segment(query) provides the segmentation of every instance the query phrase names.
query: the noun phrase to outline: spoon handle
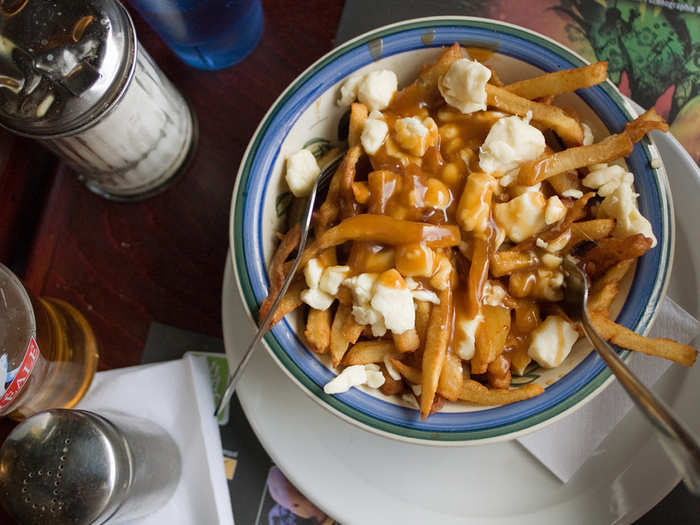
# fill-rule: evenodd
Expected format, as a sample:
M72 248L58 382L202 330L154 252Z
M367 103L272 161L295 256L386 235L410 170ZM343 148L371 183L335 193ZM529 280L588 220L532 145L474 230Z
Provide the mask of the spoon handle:
M645 414L656 430L659 440L667 455L682 477L689 491L700 497L700 445L697 439L673 414L660 399L655 396L647 387L643 385L607 342L599 335L590 322L588 315L584 313L581 317L581 323L585 333L603 359L641 411Z

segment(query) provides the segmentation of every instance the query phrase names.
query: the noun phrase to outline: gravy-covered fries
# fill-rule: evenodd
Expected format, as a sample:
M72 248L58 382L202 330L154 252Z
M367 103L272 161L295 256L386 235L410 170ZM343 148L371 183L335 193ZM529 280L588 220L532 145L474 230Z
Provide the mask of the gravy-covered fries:
M625 130L594 143L590 128L568 109L554 105L555 96L604 82L607 70L606 62L502 85L492 70L471 58L455 43L433 65L425 66L413 83L398 90L394 72L381 70L350 77L342 86L339 104L349 107L348 153L331 180L328 196L314 215L313 230L298 273L275 319L304 304L305 336L309 349L328 356L340 372L324 390L333 395L362 384L416 402L424 419L446 402L498 405L528 399L544 392L542 384L514 380L533 367L557 368L567 358L581 331L563 312L563 258L575 256L593 279L590 306L592 320L605 338L624 347L691 365L697 353L693 348L666 340L645 338L609 320L610 307L634 261L657 244L651 225L637 209L633 175L620 164L607 164L627 155L649 130L668 130L666 123L651 109L626 126ZM283 235L270 267L270 296L279 288L300 239L297 225ZM289 167L285 177L299 198L314 177ZM261 306L261 316L269 306L268 299Z

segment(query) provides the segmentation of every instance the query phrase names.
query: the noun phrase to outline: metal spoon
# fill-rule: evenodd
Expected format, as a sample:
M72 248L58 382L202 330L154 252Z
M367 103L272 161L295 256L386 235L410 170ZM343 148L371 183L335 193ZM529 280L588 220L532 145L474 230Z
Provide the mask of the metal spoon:
M314 185L299 220L301 227L301 234L297 254L292 266L283 283L268 313L262 321L256 334L234 372L230 375L226 389L214 413L215 418L226 408L236 388L237 384L257 345L270 327L273 318L279 304L291 283L300 263L303 251L307 241L312 216L317 196L326 190L332 177L346 153L342 152L333 159L321 172Z
M700 445L697 438L681 423L665 404L641 383L613 349L597 332L590 321L587 311L588 292L590 285L588 275L573 261L566 256L563 265L565 276L565 311L573 321L579 321L587 337L638 407L646 416L657 431L658 438L672 463L681 475L690 492L700 496Z

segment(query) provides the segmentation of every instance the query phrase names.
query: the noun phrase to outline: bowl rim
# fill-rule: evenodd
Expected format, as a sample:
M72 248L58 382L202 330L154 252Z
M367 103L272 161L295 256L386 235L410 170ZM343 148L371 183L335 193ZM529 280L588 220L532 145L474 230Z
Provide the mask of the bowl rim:
M495 36L505 33L524 38L534 45L547 48L573 62L582 65L590 63L572 50L548 37L526 28L509 23L477 17L455 16L438 16L406 20L374 29L356 37L331 50L313 63L293 80L273 103L260 121L241 159L232 195L229 226L229 238L235 282L251 323L256 325L253 313L258 306L252 290L236 230L236 226L241 223L244 198L239 198L244 173L248 172L261 138L264 134L271 119L293 93L327 65L351 50L380 38L412 30L454 26L483 29L493 32ZM516 421L479 430L435 431L413 429L372 417L322 392L309 376L298 370L312 386L304 383L288 366L296 367L272 333L268 332L262 342L275 362L308 396L343 420L379 435L417 444L456 446L482 444L512 439L551 424L576 410L599 394L614 378L607 367L602 368L575 391L547 408L541 409ZM663 163L660 168L651 168L653 179L658 187L659 209L663 231L659 232L660 261L655 273L655 283L651 293L652 308L641 308L641 318L637 319L633 328L646 334L653 324L668 286L675 244L675 224L671 194ZM628 119L638 113L610 81L606 79L605 90L609 97ZM652 138L647 137L640 143L648 161L661 159ZM284 358L278 355L272 346L279 346ZM626 359L631 353L623 348L621 355Z

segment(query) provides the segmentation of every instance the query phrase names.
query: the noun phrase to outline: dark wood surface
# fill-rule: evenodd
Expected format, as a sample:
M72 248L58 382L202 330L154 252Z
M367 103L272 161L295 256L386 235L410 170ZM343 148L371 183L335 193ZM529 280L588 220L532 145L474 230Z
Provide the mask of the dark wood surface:
M138 204L114 204L91 193L78 181L72 172L34 142L0 132L0 261L12 268L35 294L63 298L81 310L92 325L100 346L100 370L139 364L150 322L156 321L222 338L220 311L221 286L228 247L228 223L230 200L239 162L250 138L267 109L286 86L312 62L330 50L343 5L341 0L263 0L266 22L261 42L251 55L236 66L216 72L200 71L182 63L132 9L139 40L163 71L191 101L199 121L199 143L193 163L175 185L166 192ZM0 444L12 427L11 421L0 419ZM0 523L10 523L0 510Z

